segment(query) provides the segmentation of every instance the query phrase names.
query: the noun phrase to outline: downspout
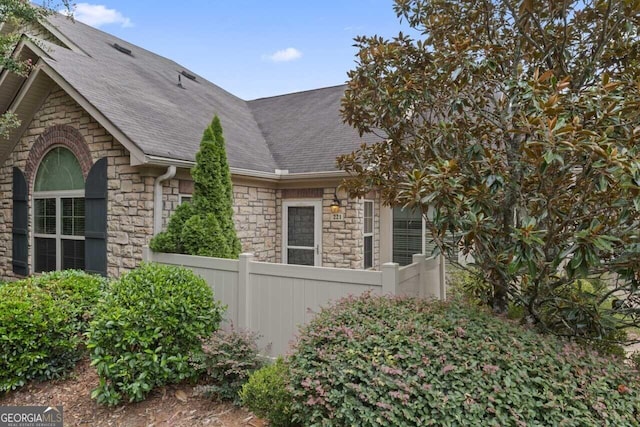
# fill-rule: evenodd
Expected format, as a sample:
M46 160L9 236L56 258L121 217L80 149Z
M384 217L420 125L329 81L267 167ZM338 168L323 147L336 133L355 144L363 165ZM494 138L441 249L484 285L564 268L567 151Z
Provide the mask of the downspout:
M165 174L159 176L155 179L154 186L154 208L153 215L154 221L153 232L154 236L162 231L162 215L163 209L162 190L163 188L162 183L166 180L170 179L174 177L176 173L176 166L169 166Z

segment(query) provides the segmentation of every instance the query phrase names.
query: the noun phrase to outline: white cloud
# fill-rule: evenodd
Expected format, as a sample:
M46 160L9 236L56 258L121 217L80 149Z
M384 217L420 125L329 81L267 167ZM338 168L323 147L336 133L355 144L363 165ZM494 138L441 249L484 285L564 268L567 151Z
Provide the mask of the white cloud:
M111 9L103 5L84 3L77 3L73 10L73 15L75 19L91 26L98 28L104 25L112 24L116 24L122 27L132 27L133 25L130 18L126 17L120 12L115 9Z
M294 48L290 47L285 49L276 51L276 52L270 55L264 55L263 58L274 62L287 62L292 61L298 59L302 56L301 52Z

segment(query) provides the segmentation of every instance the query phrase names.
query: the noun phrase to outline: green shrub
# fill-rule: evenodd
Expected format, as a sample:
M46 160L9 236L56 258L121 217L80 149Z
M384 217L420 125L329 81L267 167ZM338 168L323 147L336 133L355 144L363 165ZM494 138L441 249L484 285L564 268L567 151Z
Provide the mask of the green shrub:
M186 253L193 255L216 257L221 257L229 254L229 247L223 235L220 227L216 218L213 214L210 213L203 216L194 215L185 222L182 230L181 237L184 247Z
M93 316L95 308L107 285L107 279L97 275L91 275L82 271L74 270L64 270L60 271L51 272L36 276L29 279L36 285L48 291L56 300L69 305L76 323L78 332L84 333L87 330L89 322Z
M366 295L340 301L335 306L321 311L310 324L302 328L299 340L290 358L290 384L296 418L307 426L440 425L637 425L640 414L639 374L616 358L605 358L594 352L551 336L544 336L493 316L480 308L457 301L437 303L411 299L392 299Z
M479 270L469 266L464 269L454 267L447 275L447 283L450 294L452 298L458 297L462 297L475 304L488 305L492 298L493 288L484 278Z
M80 356L79 347L80 340L76 333L69 307L58 303L47 291L27 282L18 282L0 287L0 391L8 391L24 385L27 381L33 379L42 380L58 377L67 369L73 366Z
M204 341L202 351L192 355L190 359L193 367L201 373L207 385L201 387L205 394L221 400L230 400L236 405L240 405L239 391L252 373L261 367L261 362L258 356L258 351L255 334L247 331L243 332L232 330L219 330Z
M0 391L8 391L24 385L29 380L45 380L59 377L73 367L82 354L82 335L92 314L93 308L99 299L104 282L102 278L75 271L49 273L0 286Z
M195 213L191 202L180 204L171 216L166 231L159 233L151 239L149 246L154 252L171 253L187 253L184 247L184 242L182 238L182 234L185 222Z
M541 302L537 309L540 321L538 326L544 331L563 336L570 336L582 343L588 345L606 353L624 356L624 351L621 346L627 339L627 335L611 306L611 298L605 298L609 291L606 282L595 280L591 281L580 279L570 283L556 288L544 298L540 298Z
M166 231L159 234L152 239L150 245L151 249L157 252L169 252L225 258L238 258L241 248L233 221L233 199L231 177L226 153L222 127L217 114L204 131L194 168L190 171L194 181L194 190L190 204L181 204L171 217Z
M200 350L202 339L212 334L219 326L223 307L213 299L213 293L204 280L186 268L144 264L112 284L96 311L96 316L89 327L87 347L91 350L91 364L95 365L100 379L99 387L91 394L98 402L112 405L117 404L124 396L130 401L141 401L153 387L195 377L196 372L188 362L188 355Z
M259 417L268 420L271 426L276 427L287 427L297 425L293 422L292 403L292 398L290 393L287 389L288 379L288 366L282 358L278 358L273 364L268 365L253 373L249 378L248 382L243 385L240 395L242 404Z

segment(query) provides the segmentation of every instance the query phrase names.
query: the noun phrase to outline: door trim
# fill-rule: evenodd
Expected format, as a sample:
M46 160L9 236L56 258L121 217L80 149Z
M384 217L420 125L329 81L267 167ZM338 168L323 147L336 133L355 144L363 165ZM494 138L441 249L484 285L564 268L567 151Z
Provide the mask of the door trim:
M283 200L282 209L282 221L281 225L282 229L282 263L288 264L287 242L288 240L288 207L314 207L314 242L316 246L316 251L314 257L314 266L322 266L322 260L323 249L322 244L322 200L312 199L314 200L306 199L297 199L295 200Z

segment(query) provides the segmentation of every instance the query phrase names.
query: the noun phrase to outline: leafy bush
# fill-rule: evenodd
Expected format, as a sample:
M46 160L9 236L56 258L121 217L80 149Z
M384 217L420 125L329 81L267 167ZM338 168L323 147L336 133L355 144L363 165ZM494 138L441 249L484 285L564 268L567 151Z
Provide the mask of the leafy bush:
M627 339L627 334L621 327L621 323L611 307L611 299L605 296L610 292L605 282L580 279L568 284L557 287L544 298L540 298L541 302L536 308L539 318L538 326L544 331L563 336L570 336L603 352L624 356L624 351L621 346Z
M640 371L640 351L636 351L630 355L630 361L632 365L633 366L634 366L636 370Z
M193 367L203 373L206 384L200 388L206 394L222 400L230 400L236 405L240 405L239 393L243 385L248 379L252 372L256 371L262 365L258 355L258 349L256 343L256 335L250 331L218 330L203 342L202 351L192 355L190 359Z
M242 387L240 394L242 404L259 417L268 420L271 426L276 427L287 427L295 425L293 421L292 404L292 398L290 393L287 389L288 379L288 366L282 358L278 358L273 364L268 365L253 373Z
M43 274L29 279L36 285L46 290L58 301L69 305L76 323L77 330L82 333L86 332L89 323L94 313L95 308L107 285L107 279L97 275L91 275L82 271L74 270L62 270Z
M190 203L180 205L171 217L166 231L158 234L151 240L150 247L157 252L169 252L227 258L238 258L241 248L233 221L233 201L231 177L226 153L222 127L217 114L204 131L199 150L196 156L196 163L191 172L194 182L194 192Z
M192 202L180 204L171 216L166 230L158 234L152 238L149 245L152 250L156 252L171 253L187 253L184 247L184 242L182 236L185 222L195 213Z
M104 282L102 278L75 271L50 273L0 286L0 391L8 391L24 385L29 380L45 380L59 377L73 367L82 354L82 341L80 333L85 330L93 308L98 301Z
M92 365L96 366L100 381L99 386L91 395L101 403L112 405L119 403L124 396L130 401L141 401L153 387L195 377L196 372L188 362L189 354L201 350L201 339L212 334L219 326L223 307L213 299L213 293L204 280L186 268L144 264L112 284L104 299L98 306L95 319L91 322L87 345L91 352Z
M491 285L484 278L480 270L469 266L465 269L455 268L447 275L447 284L451 297L457 297L461 296L469 300L469 302L484 305L488 305L492 298L492 294L493 290Z
M310 324L304 327L290 360L290 383L293 399L293 410L297 419L309 426L332 425L472 425L637 425L640 414L639 374L618 359L602 357L596 353L551 336L544 336L495 317L479 308L456 301L436 303L412 299L391 299L366 295L342 300L332 307L321 311Z
M185 252L189 254L195 255L215 257L220 257L224 254L229 254L229 247L223 235L217 219L213 214L209 213L203 216L194 215L185 222L182 231L181 236Z

